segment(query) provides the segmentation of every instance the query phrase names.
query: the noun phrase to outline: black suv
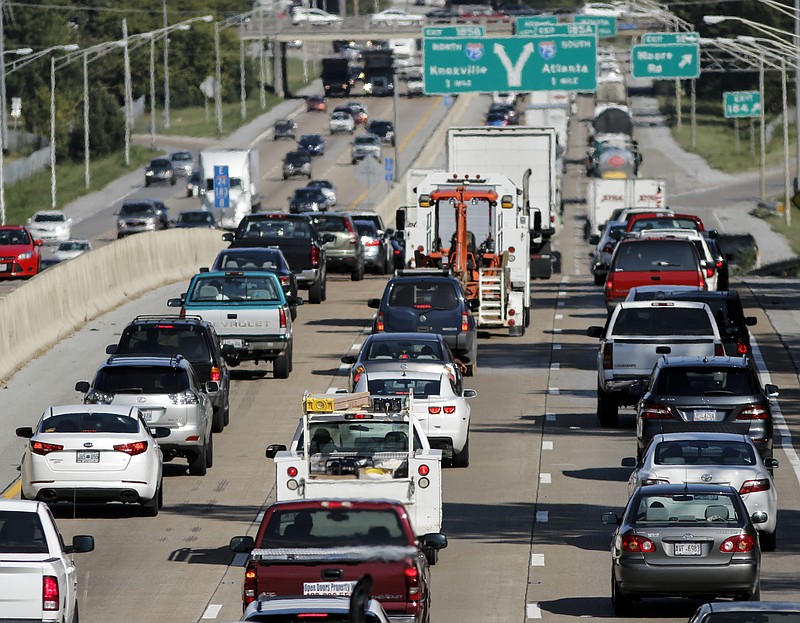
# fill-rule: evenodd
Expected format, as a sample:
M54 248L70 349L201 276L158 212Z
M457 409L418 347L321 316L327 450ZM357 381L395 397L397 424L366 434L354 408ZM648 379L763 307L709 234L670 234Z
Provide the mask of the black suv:
M305 176L310 180L312 176L311 155L308 151L296 150L287 153L283 160L282 169L283 179L285 180L292 176Z
M296 138L297 123L295 121L288 119L282 119L275 122L273 129L273 139L276 140L287 138L293 140Z
M366 126L366 131L379 137L383 143L393 146L395 145L395 135L394 126L391 121L381 120L372 120Z
M381 298L368 300L369 307L378 310L373 325L373 333L386 332L429 332L441 334L452 351L466 366L466 376L472 376L477 366L477 330L476 323L460 282L448 271L398 270L387 285Z
M214 381L219 385L219 391L208 393L214 409L212 428L213 432L221 432L229 422L229 398L230 376L228 368L222 355L218 337L212 325L198 316L150 315L141 315L134 318L123 331L118 344L107 345L106 353L112 355L181 355L190 362L201 382Z

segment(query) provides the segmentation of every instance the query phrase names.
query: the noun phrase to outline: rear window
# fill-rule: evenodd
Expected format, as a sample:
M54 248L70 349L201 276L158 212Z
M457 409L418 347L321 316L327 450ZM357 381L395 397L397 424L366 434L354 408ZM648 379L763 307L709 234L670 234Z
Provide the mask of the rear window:
M747 328L745 324L743 311L741 305L740 299L715 296L714 297L704 296L702 292L692 294L677 294L671 298L701 302L708 305L715 319L722 338L737 338L747 334Z
M458 308L458 298L452 284L446 283L396 283L391 290L388 303L390 307L410 307L416 309L451 310Z
M93 412L91 413L73 413L58 415L43 420L39 432L44 433L139 433L139 423L137 419L126 415Z
M39 554L48 552L46 540L40 518L36 512L0 511L0 552L7 553L22 553Z
M203 278L196 280L194 285L187 299L192 302L226 301L239 302L281 302L280 290L268 274L258 275L236 277L232 276Z
M66 218L64 214L40 213L34 215L34 222L40 223L43 222L65 222Z
M626 271L630 272L643 271L697 270L698 263L692 242L655 240L624 244L620 246L615 258L614 268L618 271Z
M308 623L309 620L319 621L323 623L349 623L351 619L348 611L338 612L320 612L320 607L313 607L313 604L307 608L297 607L302 611L297 613L275 612L258 612L248 615L246 620L258 623ZM367 612L365 615L365 621L369 623L380 623L381 619L372 612Z
M184 212L179 215L179 222L191 224L214 224L214 219L213 215L207 212Z
M239 269L252 270L262 269L269 270L284 270L286 267L281 254L270 250L260 249L256 252L242 250L225 252L221 253L214 265L214 270L235 270Z
M149 367L145 366L114 366L103 368L98 372L94 382L94 389L101 392L127 394L175 394L183 392L190 388L189 378L185 371L181 369L158 366Z
M632 509L634 513L630 519L633 525L655 525L690 524L694 523L704 525L711 523L723 527L730 525L740 525L742 521L738 511L738 507L732 495L720 494L703 494L678 493L674 494L664 494L640 495L633 503Z
M368 346L363 361L409 360L444 362L441 346L438 342L431 341L421 342L412 342L401 340L382 340L371 342Z
M168 323L137 326L124 331L116 351L120 354L138 354L181 355L190 361L208 361L211 355L204 330L199 327L191 325L174 325Z
M376 238L378 237L377 230L372 222L365 221L354 221L359 235L362 236L366 236Z
M309 448L311 454L354 453L370 456L375 453L407 453L409 445L408 433L409 427L408 423L370 420L347 420L338 422L326 421L309 424L310 443ZM414 431L414 447L418 449L422 447L421 442ZM299 440L299 448L303 448L303 434Z
M743 368L710 369L706 367L689 368L665 367L659 371L654 388L655 393L662 395L677 396L751 396L756 393L758 389L755 384L753 375L749 369Z
M440 395L440 380L435 380L400 378L394 379L370 379L368 382L368 388L371 395L377 395L382 396L391 395L407 395L412 391L415 398L426 398Z
M292 546L297 547L349 547L375 543L395 545L406 545L407 541L396 513L392 510L336 508L290 510L273 512L259 546L263 548L271 548Z
M645 308L625 308L620 310L613 327L613 335L646 337L653 336L712 336L714 332L707 311L703 308L663 307L649 307Z
M271 237L284 238L292 238L307 239L311 238L311 229L309 225L305 220L295 219L273 218L250 220L237 232L236 236L240 238L267 238Z
M654 463L660 465L729 465L752 466L756 465L756 458L752 445L738 441L682 440L678 441L660 442L655 449Z
M332 233L339 232L345 232L349 231L348 223L346 218L341 216L328 215L324 216L314 216L314 222L319 232L328 232Z
M630 231L635 232L652 229L686 229L699 231L698 223L694 220L685 218L668 216L662 217L642 219L638 219L634 222Z

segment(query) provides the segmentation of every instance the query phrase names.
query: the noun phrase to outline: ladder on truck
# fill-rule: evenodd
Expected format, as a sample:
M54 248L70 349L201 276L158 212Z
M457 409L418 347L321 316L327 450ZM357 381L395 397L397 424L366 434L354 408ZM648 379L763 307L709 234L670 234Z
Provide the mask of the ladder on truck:
M507 269L494 267L479 269L478 280L478 293L480 304L478 311L478 326L506 326L507 302L507 274Z

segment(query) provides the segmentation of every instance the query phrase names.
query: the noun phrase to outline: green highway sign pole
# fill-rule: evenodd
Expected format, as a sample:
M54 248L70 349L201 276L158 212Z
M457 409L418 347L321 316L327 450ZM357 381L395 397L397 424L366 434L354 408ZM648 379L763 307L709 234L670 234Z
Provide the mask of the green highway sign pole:
M736 92L724 92L723 97L724 118L739 118L760 117L761 113L761 97L759 91L738 91Z
M641 40L641 44L660 44L699 43L699 34L695 32L685 32L683 33L647 33L642 35Z
M458 25L460 26L423 27L423 37L481 37L485 35L485 27L477 25Z
M617 18L612 16L575 15L573 21L576 24L596 24L598 28L598 36L602 38L605 37L615 37L617 34Z
M598 25L589 23L581 24L551 24L543 23L533 25L533 27L525 29L516 33L517 36L539 36L562 35L583 35L598 36Z
M685 79L696 78L700 75L699 56L699 44L659 44L637 45L633 46L631 56L631 65L633 78L672 79Z
M558 90L589 92L596 90L597 36L564 36L554 35L546 37L524 37L466 38L459 40L444 38L425 38L423 42L424 64L424 91L428 94L447 94L472 92Z

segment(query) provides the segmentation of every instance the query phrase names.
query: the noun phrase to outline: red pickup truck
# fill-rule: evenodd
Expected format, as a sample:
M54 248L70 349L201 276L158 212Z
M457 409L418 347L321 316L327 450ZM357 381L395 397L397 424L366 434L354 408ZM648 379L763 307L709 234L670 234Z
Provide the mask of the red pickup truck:
M372 578L372 597L378 600L393 620L405 620L411 623L428 623L430 616L430 564L434 564L439 550L448 545L444 534L432 533L419 537L415 535L405 508L399 502L356 500L309 500L277 502L267 509L256 536L238 536L231 539L230 548L235 552L248 552L243 591L244 608L263 593L270 597L306 595L349 595L360 577L368 573Z

